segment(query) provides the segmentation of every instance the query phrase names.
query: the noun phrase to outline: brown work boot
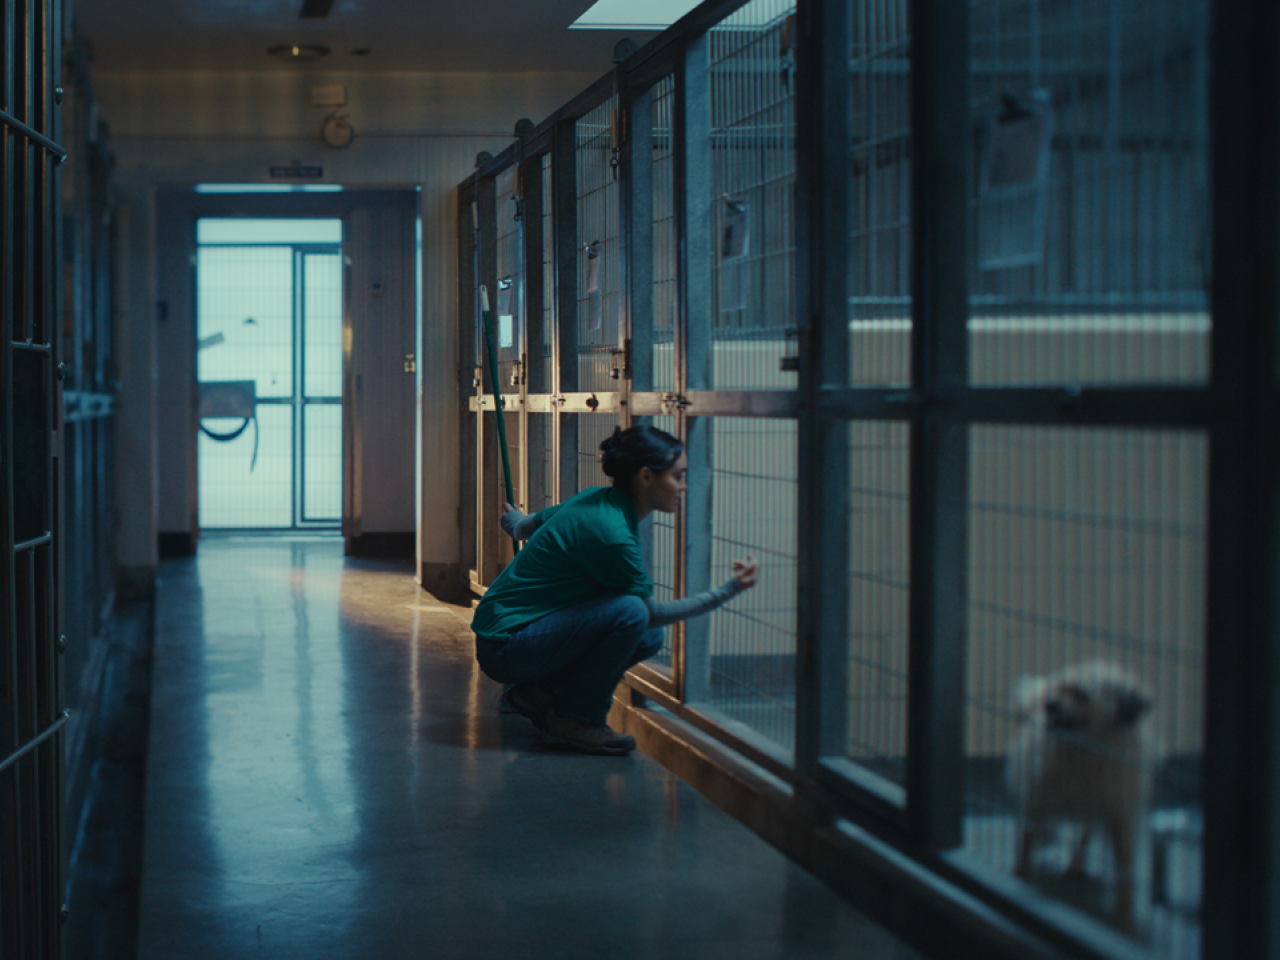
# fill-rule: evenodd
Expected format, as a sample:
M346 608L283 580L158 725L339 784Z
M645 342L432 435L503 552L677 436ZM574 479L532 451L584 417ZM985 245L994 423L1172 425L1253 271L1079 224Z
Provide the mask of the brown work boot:
M606 725L586 724L551 711L543 736L548 742L569 747L582 752L607 755L626 755L635 749L637 743L632 736L617 733Z

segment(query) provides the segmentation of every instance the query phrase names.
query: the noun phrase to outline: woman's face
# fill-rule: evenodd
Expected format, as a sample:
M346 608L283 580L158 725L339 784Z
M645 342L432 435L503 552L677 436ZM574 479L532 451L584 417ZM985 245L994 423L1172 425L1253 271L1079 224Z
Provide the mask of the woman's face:
M687 488L687 457L682 453L672 466L661 472L651 472L651 480L648 486L648 498L651 508L666 513L673 513L678 510L681 496Z

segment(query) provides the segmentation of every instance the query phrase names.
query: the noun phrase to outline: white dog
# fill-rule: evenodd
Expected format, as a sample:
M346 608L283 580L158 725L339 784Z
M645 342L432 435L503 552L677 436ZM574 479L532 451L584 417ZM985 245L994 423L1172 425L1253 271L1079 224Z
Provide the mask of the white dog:
M1020 727L1008 751L1006 781L1022 822L1015 873L1022 878L1030 877L1033 848L1059 822L1075 822L1082 828L1067 869L1067 875L1084 875L1085 847L1094 828L1102 827L1111 846L1116 866L1116 924L1125 932L1134 932L1134 859L1152 793L1157 747L1151 728L1151 699L1134 677L1112 663L1094 661L1067 668L1051 676L1023 678L1015 698Z

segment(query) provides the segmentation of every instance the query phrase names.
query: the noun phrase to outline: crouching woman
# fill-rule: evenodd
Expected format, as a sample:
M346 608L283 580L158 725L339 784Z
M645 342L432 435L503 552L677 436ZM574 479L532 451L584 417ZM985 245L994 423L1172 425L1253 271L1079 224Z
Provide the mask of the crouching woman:
M529 541L492 583L477 608L473 620L478 664L487 676L507 686L506 700L537 727L546 740L588 753L622 755L636 748L633 737L616 733L605 724L613 692L628 668L660 652L666 625L711 611L756 583L759 568L752 556L733 563L733 577L712 590L671 602L654 601L653 585L643 567L637 524L652 512L675 513L686 485L687 462L679 439L650 426L637 426L616 432L601 444L603 470L614 485L585 490L563 503L526 516L507 505L500 524L513 539Z

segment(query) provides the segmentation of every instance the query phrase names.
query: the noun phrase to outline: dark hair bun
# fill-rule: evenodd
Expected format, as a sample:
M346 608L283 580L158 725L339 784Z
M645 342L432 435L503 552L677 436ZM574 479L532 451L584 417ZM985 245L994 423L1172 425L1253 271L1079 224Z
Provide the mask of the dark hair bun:
M616 478L622 475L629 476L638 471L638 467L630 468L630 460L625 443L619 439L623 431L620 427L615 427L614 433L603 440L600 444L602 468L607 477Z
M600 443L602 469L604 473L615 481L615 485L627 487L638 472L646 466L659 473L671 467L683 452L683 444L668 433L647 425L637 425L624 430L615 427L614 433Z

